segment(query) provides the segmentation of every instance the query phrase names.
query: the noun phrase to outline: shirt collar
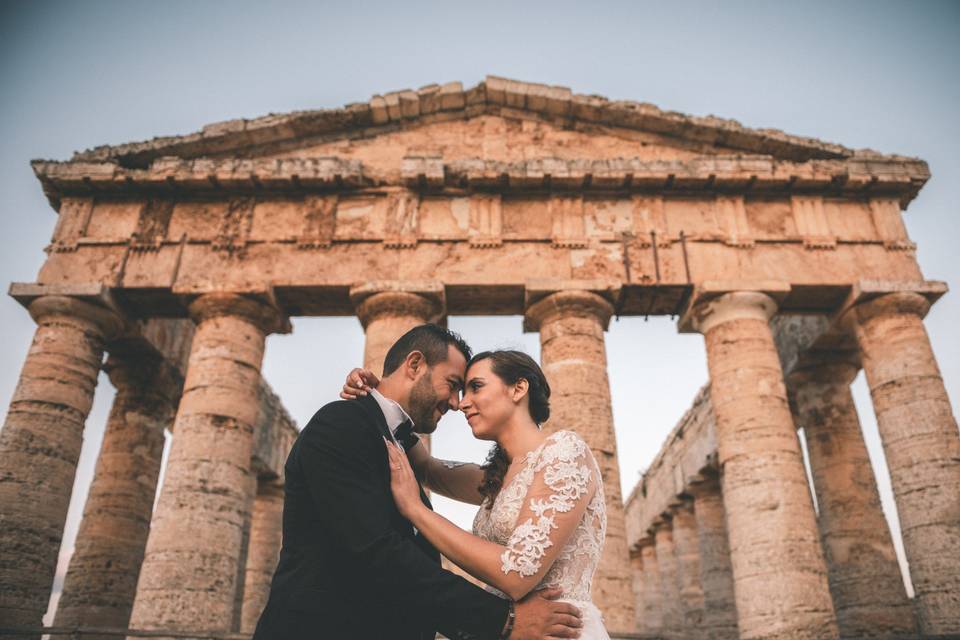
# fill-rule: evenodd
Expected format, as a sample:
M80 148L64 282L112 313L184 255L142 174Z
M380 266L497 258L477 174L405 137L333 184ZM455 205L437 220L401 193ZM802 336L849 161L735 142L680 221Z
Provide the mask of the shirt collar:
M393 435L398 427L406 420L410 420L412 425L413 421L400 404L393 400L384 396L377 389L371 389L371 395L378 404L384 416L390 434Z

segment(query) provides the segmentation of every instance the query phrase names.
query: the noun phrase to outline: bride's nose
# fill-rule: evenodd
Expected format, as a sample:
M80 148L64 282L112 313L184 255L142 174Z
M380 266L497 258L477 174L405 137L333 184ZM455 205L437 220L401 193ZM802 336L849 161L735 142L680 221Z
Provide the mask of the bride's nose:
M448 400L448 404L449 408L455 411L460 408L460 399L459 394L455 392L450 395Z

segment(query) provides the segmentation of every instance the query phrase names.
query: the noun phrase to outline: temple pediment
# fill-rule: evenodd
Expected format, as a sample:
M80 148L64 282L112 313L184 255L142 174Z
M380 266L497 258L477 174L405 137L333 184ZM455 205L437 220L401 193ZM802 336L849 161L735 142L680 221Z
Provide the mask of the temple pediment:
M212 124L195 133L84 151L65 162L35 161L34 168L55 209L63 197L150 192L192 194L223 189L250 193L346 190L393 187L433 191L463 189L500 192L566 190L638 192L717 192L785 195L810 192L896 197L905 208L930 175L923 160L848 149L839 145L768 130L747 129L735 121L665 112L651 105L572 94L569 89L490 78L465 91L459 83L391 93L338 109L299 112Z
M404 157L435 157L451 162L473 159L509 163L548 159L573 160L603 160L613 158L635 158L643 160L686 160L705 155L733 154L735 150L643 131L607 126L556 122L528 113L482 114L459 119L434 121L413 120L393 129L370 131L359 137L343 137L318 143L310 140L300 140L281 150L259 147L248 150L249 157L286 159L336 157L358 161L375 170L384 171L400 166Z
M676 159L715 154L765 155L778 160L801 162L818 159L840 160L861 156L891 158L871 152L854 151L840 145L766 129L750 129L733 120L712 117L696 117L662 110L647 103L608 100L597 96L573 94L570 89L489 77L467 91L457 82L374 96L369 102L352 104L338 109L304 111L210 124L196 133L99 148L75 154L73 162L112 162L128 168L147 168L155 159L172 156L184 159L236 157L243 158L278 158L344 155L357 157L378 156L367 164L412 155L439 155L451 159L467 157L512 161L543 157L578 157Z

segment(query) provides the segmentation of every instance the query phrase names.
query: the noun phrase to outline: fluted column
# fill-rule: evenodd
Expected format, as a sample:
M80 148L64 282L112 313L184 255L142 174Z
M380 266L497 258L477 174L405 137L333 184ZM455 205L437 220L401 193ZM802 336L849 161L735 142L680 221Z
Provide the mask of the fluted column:
M684 624L690 639L703 637L704 595L701 580L700 552L693 501L686 501L673 510L672 525L673 539L677 562L677 570Z
M720 486L717 477L704 477L701 481L690 484L688 490L694 497L694 514L696 519L700 558L701 581L704 597L704 611L703 624L706 639L715 640L735 640L739 638L737 627L737 615L729 547Z
M644 574L642 553L639 548L630 548L630 557L634 598L635 623L633 627L634 630L643 630L644 621L643 614L645 597L644 593L647 587L644 581Z
M711 399L715 414L719 459L738 614L738 628L743 638L825 639L839 637L817 527L802 456L788 404L783 374L768 322L777 305L767 294L746 291L727 293L695 305L689 314L694 328L704 335L711 383Z
M607 513L607 532L602 555L593 584L594 601L603 612L609 629L624 630L633 627L634 615L626 532L604 340L604 334L613 311L612 305L599 295L585 291L567 290L550 294L529 306L525 316L525 330L540 332L542 366L551 387L551 417L544 429L550 432L562 429L576 430L590 447L602 473Z
M240 631L244 633L252 633L265 606L268 598L272 577L277 565L282 539L283 487L275 481L261 479L255 501L250 530Z
M233 621L244 525L251 500L249 493L253 429L258 412L258 390L266 334L281 328L284 323L275 309L261 302L234 294L206 294L191 303L189 312L197 323L163 485L151 527L130 624L132 628L229 631Z
M182 387L181 375L157 355L139 351L112 354L105 367L117 392L108 418L99 456L55 617L54 626L72 626L125 628L128 624L149 529L164 443L164 430L171 427Z
M660 577L658 566L655 542L653 536L646 536L637 542L642 557L643 579L645 587L643 593L643 601L640 616L641 623L640 630L649 633L660 633L663 628L663 614Z
M658 519L653 526L653 535L655 542L655 555L659 576L662 631L665 638L680 638L684 630L676 556L670 520Z
M107 309L72 298L57 296L46 296L33 300L28 311L38 324L0 435L0 605L0 620L9 625L39 626L48 604L83 437L84 424L91 407L106 341L114 336L123 326L120 318Z
M249 551L253 522L253 514L255 507L259 483L255 469L248 475L245 491L247 498L247 502L243 507L244 519L241 528L241 539L237 565L232 613L233 619L229 628L233 631L239 631L243 623L243 605L246 598L246 586L247 564L249 560Z
M892 293L855 305L845 315L859 346L863 366L871 394L897 505L906 554L916 595L916 611L922 633L933 638L960 634L960 437L947 393L922 320L930 305L926 298L916 293Z
M795 405L797 427L803 427L819 510L818 522L840 634L844 637L907 638L917 635L913 612L905 591L888 526L883 513L873 471L868 455L850 386L859 369L858 363L841 357L822 358L799 366L787 379Z

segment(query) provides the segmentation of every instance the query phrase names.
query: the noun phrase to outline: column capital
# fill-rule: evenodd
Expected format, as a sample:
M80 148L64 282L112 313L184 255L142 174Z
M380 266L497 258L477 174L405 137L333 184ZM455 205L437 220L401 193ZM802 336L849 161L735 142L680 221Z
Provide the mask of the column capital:
M671 510L674 515L688 515L692 516L694 511L694 501L692 496L688 496L671 505Z
M663 514L652 520L649 530L654 538L658 532L667 531L672 530L672 516L667 514Z
M653 536L648 534L640 538L635 542L634 547L642 552L643 551L648 548L653 548L655 545L655 541Z
M244 294L219 292L202 294L191 302L188 308L190 316L197 324L214 317L238 316L257 326L264 334L277 333L290 333L290 321L272 299L272 295L256 296Z
M843 322L848 322L854 316L858 319L866 319L882 313L912 313L924 317L934 303L948 291L947 283L940 281L890 281L862 280L853 284L849 294L834 317Z
M352 287L348 295L365 330L370 322L385 315L394 316L411 316L423 318L427 322L437 322L446 312L445 290L442 283L434 281L375 281Z
M104 339L109 340L121 334L126 323L124 318L117 311L75 298L67 296L53 295L49 295L35 298L27 307L31 316L37 324L41 324L48 318L52 316L65 316L72 317L87 321L95 325L103 335Z
M597 318L603 331L608 328L610 319L614 312L614 306L608 299L592 291L572 289L552 292L532 303L528 303L524 317L524 332L530 332L539 331L544 323L557 316L576 316Z
M841 317L841 322L851 329L853 324L858 324L879 316L909 314L924 318L932 306L932 302L925 296L920 293L903 291L888 293L858 301L845 309Z
M786 376L785 380L789 388L794 388L807 384L826 384L849 385L853 382L861 367L859 355L856 351L842 349L832 350L812 349L802 354L796 365Z
M443 285L433 281L421 282L380 281L367 283L350 289L350 300L353 304L360 322L364 329L373 321L384 316L411 316L422 318L426 322L438 322L446 311L446 300Z
M777 311L778 301L766 293L758 291L734 291L702 299L690 305L679 321L681 332L696 332L706 335L714 328L731 321L746 319L754 319L768 322Z
M686 489L687 493L693 497L694 502L705 497L719 494L720 488L719 476L715 472L711 473L704 473L698 474L689 480Z
M147 390L158 397L167 398L174 410L183 386L183 375L179 370L157 352L146 349L142 349L131 352L111 352L102 368L117 391L130 390L137 392Z
M788 282L773 280L728 281L708 280L695 285L688 302L678 321L678 330L682 333L699 333L704 334L710 329L729 320L765 315L768 322L792 289Z

